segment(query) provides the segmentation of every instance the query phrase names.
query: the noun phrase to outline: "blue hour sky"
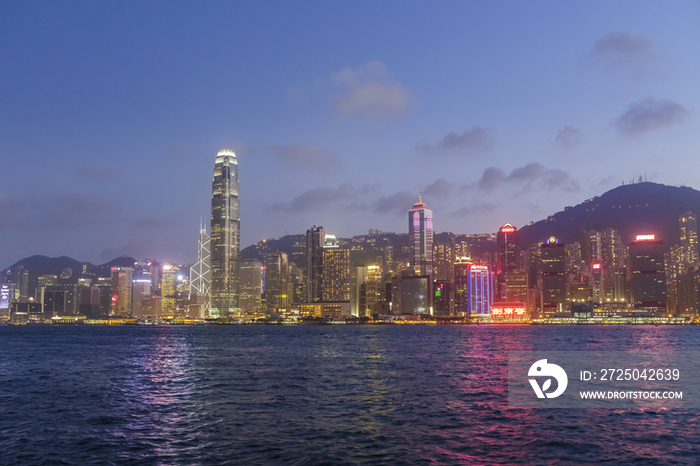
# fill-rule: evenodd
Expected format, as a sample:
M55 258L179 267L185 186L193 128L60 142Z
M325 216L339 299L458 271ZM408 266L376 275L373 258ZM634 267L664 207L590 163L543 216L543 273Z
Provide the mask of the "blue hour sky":
M643 175L651 182L698 187L700 171L700 6L699 2L413 1L196 2L116 1L33 2L4 0L0 10L0 269L30 254L63 255L99 264L122 254L181 263L194 262L200 218L209 214L214 157L219 148L232 148L239 157L243 248L264 238L304 232L312 225L324 225L327 231L346 238L373 229L406 233L407 213L422 187L424 200L434 212L435 230L462 233L494 232L506 221L520 227Z

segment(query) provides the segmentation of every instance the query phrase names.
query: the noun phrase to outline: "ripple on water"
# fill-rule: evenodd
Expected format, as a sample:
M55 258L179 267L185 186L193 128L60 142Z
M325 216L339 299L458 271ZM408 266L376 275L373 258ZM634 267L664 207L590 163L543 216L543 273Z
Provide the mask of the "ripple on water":
M0 327L3 357L0 361L0 464L15 465L38 464L247 464L333 465L354 464L557 464L598 462L614 464L694 464L699 456L699 413L682 411L508 409L506 388L507 350L591 350L696 349L700 344L697 327L505 327L485 326L341 326L51 327Z

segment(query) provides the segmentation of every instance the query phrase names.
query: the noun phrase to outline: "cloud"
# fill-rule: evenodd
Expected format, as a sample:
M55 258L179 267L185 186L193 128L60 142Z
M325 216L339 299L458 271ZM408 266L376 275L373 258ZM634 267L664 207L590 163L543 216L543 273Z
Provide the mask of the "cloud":
M408 191L402 191L387 197L381 197L374 202L372 208L373 212L381 214L392 212L399 214L405 214L417 200L416 194Z
M75 172L77 176L99 180L115 179L120 177L122 173L119 169L107 167L99 165L89 165L77 169Z
M336 112L342 116L349 116L356 115L363 119L386 118L392 118L406 115L413 97L412 92L390 76L383 64L377 61L373 61L356 68L345 68L331 76L332 81L344 89L336 102Z
M452 213L451 217L465 217L474 214L487 212L491 212L497 209L499 207L495 204L480 202L482 203L478 203L462 207Z
M86 227L114 223L114 215L117 211L117 204L114 199L91 195L68 193L61 193L54 196L44 203L47 211L40 215L42 224L46 221L46 225L50 228L80 229Z
M534 188L538 188L550 190L561 189L567 191L579 191L580 187L577 181L573 179L566 171L558 169L549 169L538 163L534 162L521 167L517 167L507 176L502 168L494 167L489 167L485 170L477 184L478 189L486 192L490 192L506 184L511 184L521 188L520 193Z
M270 208L270 210L288 212L304 212L321 210L332 204L342 200L351 200L355 195L355 190L350 183L345 183L336 188L325 186L306 191L288 202L275 202Z
M448 197L451 193L454 187L448 180L444 178L440 178L431 184L427 186L422 190L424 195L439 198L444 198Z
M577 128L570 125L565 125L558 133L554 144L563 148L567 149L571 149L576 146L580 143L581 135L581 131Z
M682 105L667 99L656 99L650 96L638 102L630 104L627 110L616 120L615 125L617 129L622 135L629 136L640 136L653 130L681 123L689 113Z
M274 154L286 162L291 167L303 169L315 168L316 169L328 169L336 167L340 164L340 160L338 156L330 150L318 147L308 142L303 142L292 146L276 145L272 147Z
M634 33L621 31L614 31L609 33L594 43L591 57L598 63L604 62L610 64L617 65L648 60L654 56L655 52L655 43Z
M466 153L488 146L488 132L483 128L475 125L472 129L467 129L460 134L454 132L450 132L444 136L441 140L434 144L422 143L416 147L420 152L427 153L458 152Z
M481 179L477 183L477 187L482 190L487 191L491 191L505 180L506 176L504 171L502 169L495 167L487 167L484 172Z

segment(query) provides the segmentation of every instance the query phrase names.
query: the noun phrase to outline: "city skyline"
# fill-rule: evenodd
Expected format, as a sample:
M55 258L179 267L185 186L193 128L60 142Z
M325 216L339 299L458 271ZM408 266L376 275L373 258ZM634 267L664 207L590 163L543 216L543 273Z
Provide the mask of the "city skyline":
M0 188L0 235L9 246L0 251L0 262L9 265L32 254L65 255L98 264L123 254L178 263L196 262L199 217L207 214L210 197L207 187L213 153L227 146L237 153L243 173L241 247L320 224L349 238L371 229L404 232L405 206L413 204L419 190L436 215L435 231L494 232L506 221L520 227L641 176L670 185L694 185L700 136L695 112L700 103L697 85L700 63L694 51L700 7L696 3L594 2L583 5L537 3L504 5L460 2L361 4L283 4L212 3L205 12L187 2L170 3L165 15L161 4L70 5L5 2L0 20L1 55L7 72L1 74L0 154L3 159L3 182ZM232 24L237 26L228 40L216 33Z

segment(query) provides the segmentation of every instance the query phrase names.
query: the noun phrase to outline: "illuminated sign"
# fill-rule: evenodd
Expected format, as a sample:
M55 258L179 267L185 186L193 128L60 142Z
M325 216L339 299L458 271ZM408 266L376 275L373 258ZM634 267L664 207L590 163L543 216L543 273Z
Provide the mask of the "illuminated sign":
M470 270L483 270L488 271L488 266L478 265L472 265L471 267L470 265Z
M525 319L526 313L525 304L521 302L513 302L509 303L495 303L491 305L491 317L496 320L520 320Z
M9 309L9 305L10 293L9 285L5 284L4 284L0 286L0 309Z
M507 233L511 233L516 231L516 229L513 225L509 224L505 224L500 230L502 232Z
M599 263L593 263L592 265L592 269L597 270L595 269L599 269L601 268L601 264Z
M655 235L653 234L648 234L644 235L637 235L636 237L636 241L654 241L655 239Z
M550 245L551 244L556 244L557 241L555 236L550 236L548 241Z

